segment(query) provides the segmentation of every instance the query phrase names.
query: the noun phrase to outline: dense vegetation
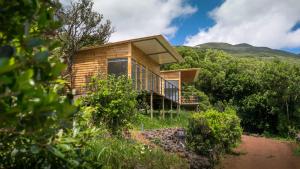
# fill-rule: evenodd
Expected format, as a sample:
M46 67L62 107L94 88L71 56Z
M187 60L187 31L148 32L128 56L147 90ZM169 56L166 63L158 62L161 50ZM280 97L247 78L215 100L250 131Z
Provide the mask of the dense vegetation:
M270 134L278 134L285 136L293 137L300 128L300 64L300 60L294 58L293 62L282 60L269 60L257 58L235 57L229 55L221 51L209 50L204 50L196 48L182 47L178 47L178 50L185 60L185 62L178 64L173 64L165 66L166 69L188 68L200 68L200 73L199 78L195 84L196 89L202 91L208 95L211 103L220 110L224 109L224 105L230 104L236 108L238 114L242 119L241 123L245 131Z
M190 120L187 132L187 142L190 149L199 154L209 156L213 162L214 161L218 160L219 155L223 153L231 151L241 139L242 131L240 124L240 120L237 116L235 110L231 108L226 108L225 112L220 112L216 110L212 109L208 110L204 112L198 113L193 114Z

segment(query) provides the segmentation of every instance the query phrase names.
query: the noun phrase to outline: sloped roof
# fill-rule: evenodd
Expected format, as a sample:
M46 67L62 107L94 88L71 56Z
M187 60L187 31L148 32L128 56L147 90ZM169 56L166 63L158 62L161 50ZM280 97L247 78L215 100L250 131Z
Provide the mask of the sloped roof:
M189 68L187 69L183 69L171 70L161 71L161 73L176 72L180 72L181 76L181 78L180 76L182 82L192 82L196 81L199 75L199 70L201 69L197 68Z
M173 63L178 62L182 62L183 60L182 56L176 51L174 47L172 47L168 41L161 35L153 35L155 36L151 36L133 39L115 42L109 43L102 45L98 45L89 47L85 47L80 50L80 51L93 49L106 47L125 43L131 43L142 51L149 57L155 61L160 64Z

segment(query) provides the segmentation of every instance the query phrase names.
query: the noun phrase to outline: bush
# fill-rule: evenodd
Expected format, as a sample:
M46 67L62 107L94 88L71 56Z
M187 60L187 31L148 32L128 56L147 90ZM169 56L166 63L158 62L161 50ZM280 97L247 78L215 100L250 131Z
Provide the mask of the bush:
M87 86L88 90L87 95L83 97L79 100L83 112L85 111L92 112L93 123L100 125L105 125L112 133L114 135L120 134L120 131L127 125L128 125L135 115L136 113L136 99L137 95L135 91L133 90L131 81L125 76L121 76L117 77L113 76L109 76L105 79L100 76L92 77L90 82Z
M205 112L201 113L194 113L190 119L187 134L187 141L189 148L196 152L197 154L206 155L219 154L223 152L228 152L239 142L241 138L242 130L240 126L240 120L236 114L235 110L230 108L226 108L225 112L219 112L215 110L211 109Z

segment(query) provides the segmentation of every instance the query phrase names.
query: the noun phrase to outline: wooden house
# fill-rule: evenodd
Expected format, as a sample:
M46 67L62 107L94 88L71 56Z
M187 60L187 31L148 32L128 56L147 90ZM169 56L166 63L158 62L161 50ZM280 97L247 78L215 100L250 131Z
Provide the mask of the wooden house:
M117 42L96 46L83 48L74 56L73 63L73 69L72 86L76 91L77 96L85 93L85 85L88 81L88 77L94 74L100 73L104 75L112 74L119 75L126 75L132 79L134 88L139 91L145 91L149 94L148 101L153 113L153 109L178 108L179 111L182 102L181 97L181 83L190 81L196 78L199 70L193 69L188 70L166 71L161 71L159 67L163 64L181 62L184 60L162 35L155 35L157 36L152 36L140 38Z

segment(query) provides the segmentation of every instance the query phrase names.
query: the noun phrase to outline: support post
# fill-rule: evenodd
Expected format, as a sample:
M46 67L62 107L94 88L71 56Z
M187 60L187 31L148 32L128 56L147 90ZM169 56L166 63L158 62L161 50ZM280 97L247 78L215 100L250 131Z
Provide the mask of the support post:
M153 91L151 91L150 102L150 108L151 120L153 117Z
M173 103L171 99L171 110L170 108L171 112L170 111L171 114L171 118L173 118L173 104L172 106Z
M165 100L163 96L162 101L162 114L164 120L165 118L165 101L163 100Z
M179 115L180 111L180 104L178 102L177 107L177 117Z

